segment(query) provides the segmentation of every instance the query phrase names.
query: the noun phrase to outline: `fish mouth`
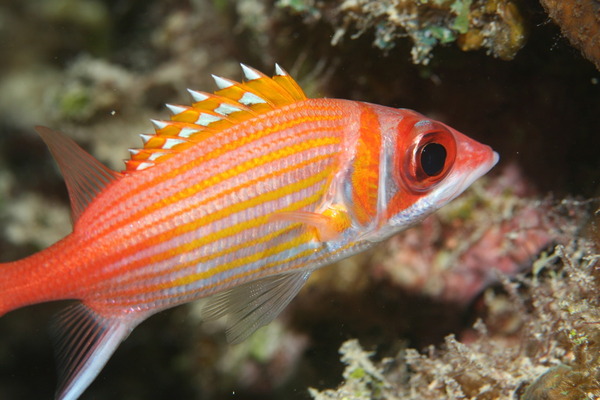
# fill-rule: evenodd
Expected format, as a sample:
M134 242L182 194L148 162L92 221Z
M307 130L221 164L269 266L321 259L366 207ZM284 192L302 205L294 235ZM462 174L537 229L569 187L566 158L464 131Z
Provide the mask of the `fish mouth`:
M447 192L447 196L443 196L443 202L446 203L457 197L478 179L489 172L499 161L499 154L491 149L490 147L486 146L489 153L484 159L488 161L480 163L480 165L470 170L464 169L456 173L463 176L449 186L454 190Z
M489 169L493 168L498 162L499 160L499 154L495 151L492 150L493 156L492 162L491 165Z

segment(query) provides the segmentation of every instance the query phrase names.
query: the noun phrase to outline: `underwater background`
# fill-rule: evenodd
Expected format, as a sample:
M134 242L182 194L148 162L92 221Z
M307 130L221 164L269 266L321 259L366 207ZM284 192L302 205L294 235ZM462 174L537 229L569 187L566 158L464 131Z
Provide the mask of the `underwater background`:
M336 97L412 109L441 121L494 148L502 156L499 164L460 198L418 226L396 236L376 249L318 271L280 317L240 345L227 345L220 322L202 323L193 304L161 313L146 321L125 341L81 399L459 399L595 399L600 397L599 221L600 166L600 6L597 1L507 0L105 0L2 0L0 8L0 263L20 259L59 240L70 231L68 196L61 176L33 125L44 125L63 131L111 168L121 171L128 149L141 145L138 134L152 131L151 118L167 118L165 103L189 104L187 88L212 91L211 73L241 79L239 61L270 74L276 61L297 79L310 97ZM0 399L52 399L56 380L52 348L47 329L51 316L65 304L41 304L14 311L0 319Z

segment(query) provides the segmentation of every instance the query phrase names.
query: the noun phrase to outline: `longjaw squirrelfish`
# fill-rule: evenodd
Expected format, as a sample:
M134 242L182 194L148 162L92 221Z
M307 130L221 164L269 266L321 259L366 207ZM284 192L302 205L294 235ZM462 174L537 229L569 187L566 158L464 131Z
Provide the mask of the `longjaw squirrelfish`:
M227 338L237 343L275 318L296 295L313 270L364 250L418 222L456 197L497 163L497 153L448 126L408 109L397 109L356 101L322 98L309 100L296 82L278 65L272 78L242 64L245 79L241 83L215 76L216 93L190 91L194 101L191 106L168 105L173 115L168 121L153 121L156 133L142 136L144 148L132 150L123 172L110 170L62 134L44 127L36 127L59 165L69 192L74 224L72 233L48 248L22 260L0 264L0 315L27 305L67 298L79 301L58 316L55 323L59 372L57 399L77 399L99 373L118 346L138 324L159 311L204 298L203 318L228 317Z

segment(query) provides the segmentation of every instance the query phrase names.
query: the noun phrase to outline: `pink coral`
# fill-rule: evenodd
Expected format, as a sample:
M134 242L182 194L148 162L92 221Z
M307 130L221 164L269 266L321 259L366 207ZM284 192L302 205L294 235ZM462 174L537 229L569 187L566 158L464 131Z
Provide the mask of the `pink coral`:
M385 253L376 264L374 275L381 278L386 277L404 288L447 301L467 303L480 293L484 288L497 280L498 272L511 276L519 272L539 251L551 242L550 230L555 227L555 222L547 220L546 215L550 204L532 198L533 191L516 166L511 165L504 168L500 175L488 180L486 184L480 185L438 213L425 220L421 225L394 237L388 242Z

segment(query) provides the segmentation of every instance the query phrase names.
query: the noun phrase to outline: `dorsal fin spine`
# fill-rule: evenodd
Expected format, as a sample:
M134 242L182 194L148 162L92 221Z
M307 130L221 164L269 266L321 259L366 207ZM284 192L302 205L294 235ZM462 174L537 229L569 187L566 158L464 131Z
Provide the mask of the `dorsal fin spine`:
M151 134L140 134L140 136L145 146L155 135Z
M151 118L151 122L154 126L155 130L158 130L163 129L169 125L169 122L167 121L152 119Z
M245 94L250 93L255 96L263 100L264 103L268 103L271 107L275 107L275 104L263 95L262 97L259 92L258 92L253 89L243 86L244 84L237 84L215 92L218 95L224 97L235 99L235 101L239 103L240 100Z
M285 105L304 100L306 96L299 86L279 65L275 65L275 74L272 78L251 67L241 64L245 80L239 83L213 74L218 89L214 94L188 89L194 101L191 106L172 105L168 103L167 107L172 114L170 120L153 120L155 135L141 134L144 145L140 151L131 151L131 160L127 162L127 172L144 169L158 164L201 141L205 140L215 133L223 131L236 124Z
M200 102L205 100L209 98L210 97L207 93L190 89L187 89L190 94L194 100L196 102Z
M210 113L200 113L197 120L196 119L196 124L206 127L207 126L213 122L219 121L223 119L222 117L214 115Z
M165 149L171 149L176 146L182 144L187 143L188 141L179 137L175 138L166 138L164 144L162 148Z
M245 77L248 81L256 79L259 79L264 75L258 71L257 70L246 65L242 63L240 63L240 65L243 71Z
M288 75L286 71L277 63L275 63L275 74L278 76L286 76Z
M221 103L221 105L215 109L215 112L224 116L227 116L235 112L241 111L241 109L237 107L227 103Z
M197 129L187 127L183 127L185 128L182 128L179 134L179 137L184 138L188 138L192 135L199 132L199 130Z
M215 82L215 83L219 89L225 89L235 85L236 83L237 82L218 76L213 74L212 76Z
M249 106L262 103L267 103L264 99L260 97L255 95L254 93L247 92L240 98L239 102L245 105Z
M190 107L182 106L178 105L166 104L166 106L173 115L174 116L175 116L184 112L190 109Z

